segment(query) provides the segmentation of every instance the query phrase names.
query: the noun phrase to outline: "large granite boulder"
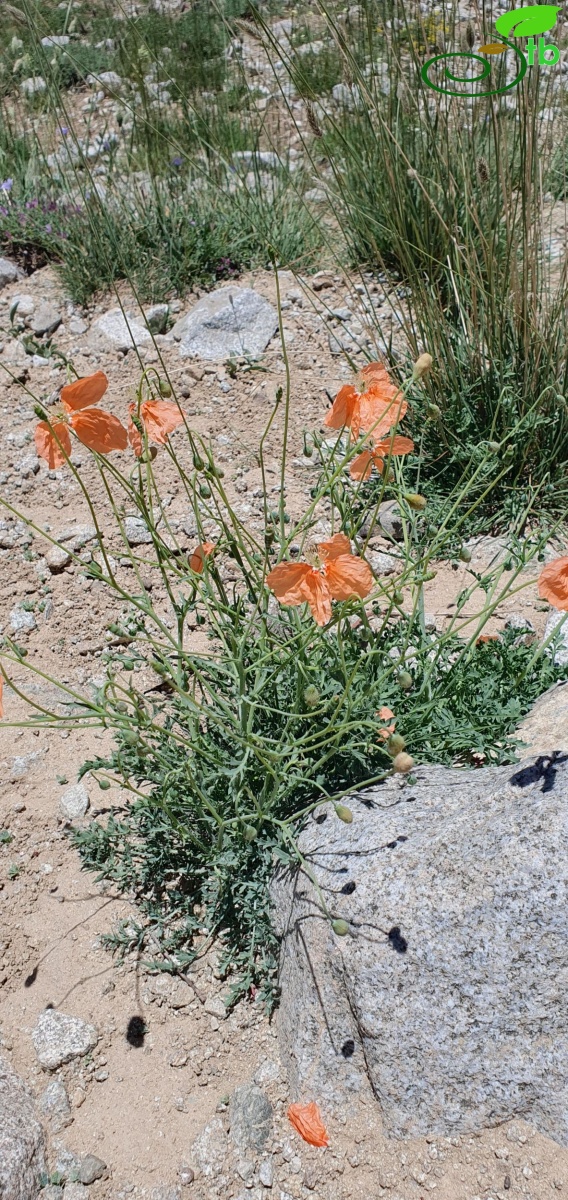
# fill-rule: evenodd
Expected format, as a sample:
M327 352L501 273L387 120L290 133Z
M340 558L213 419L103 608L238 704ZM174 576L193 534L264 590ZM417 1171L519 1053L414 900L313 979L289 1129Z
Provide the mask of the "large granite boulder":
M34 1200L40 1186L42 1173L45 1169L45 1147L43 1131L35 1113L31 1096L23 1082L6 1061L0 1058L0 1197L4 1200Z
M568 1139L568 755L558 752L517 765L473 771L430 767L416 769L413 781L399 777L349 798L353 824L342 824L330 806L320 809L300 837L301 849L331 915L348 923L349 934L338 937L322 910L321 899L306 871L278 876L274 885L275 912L282 932L280 1042L293 1100L318 1100L327 1111L356 1112L356 1099L377 1098L386 1132L401 1137L472 1132L520 1116L565 1146Z
M276 309L254 289L231 286L217 289L205 296L184 316L173 326L168 337L180 342L180 355L214 361L223 361L232 357L249 356L255 358L262 354L278 327L278 315Z

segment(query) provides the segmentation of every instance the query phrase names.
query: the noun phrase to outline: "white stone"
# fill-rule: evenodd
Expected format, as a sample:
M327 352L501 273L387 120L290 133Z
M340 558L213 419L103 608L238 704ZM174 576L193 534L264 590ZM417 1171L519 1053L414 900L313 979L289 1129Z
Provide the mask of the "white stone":
M200 300L193 309L176 323L168 336L180 341L180 351L183 356L193 356L212 361L222 361L228 358L245 356L255 358L262 354L278 327L278 316L274 307L257 292L252 289L227 286L216 290Z
M568 618L565 613L555 610L550 613L547 623L544 636L545 640L563 623L558 635L558 639L554 653L554 663L559 666L564 666L568 665Z
M150 331L134 318L126 316L120 308L116 308L101 316L93 325L92 332L108 342L118 350L128 350L151 341Z
M82 782L67 788L60 797L59 802L59 806L62 814L69 819L77 819L83 817L86 813L89 807L89 797L86 789Z
M23 273L17 265L6 258L0 257L0 290L11 283L15 282L23 277Z
M42 77L36 76L34 77L30 77L22 81L20 85L20 89L23 95L29 98L46 91L47 85L45 80Z
M41 38L41 45L46 48L55 47L66 47L70 42L70 38L66 35L49 35Z
M36 1026L31 1035L37 1057L42 1067L48 1070L53 1070L75 1058L83 1056L95 1047L98 1041L98 1034L95 1027L76 1017L65 1014L54 1009L45 1009L40 1015Z
M36 629L36 622L33 613L24 609L16 607L12 611L10 615L10 627L14 633L19 633L30 632Z

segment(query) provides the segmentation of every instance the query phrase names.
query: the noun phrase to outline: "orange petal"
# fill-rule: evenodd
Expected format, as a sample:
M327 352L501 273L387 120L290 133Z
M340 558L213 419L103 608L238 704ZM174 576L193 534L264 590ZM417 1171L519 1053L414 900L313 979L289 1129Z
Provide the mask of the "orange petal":
M206 558L210 556L215 548L215 543L209 541L205 541L196 547L191 556L190 561L190 567L192 571L201 574L204 568Z
M391 387L392 395L386 395L371 389L361 397L360 408L360 427L366 432L371 432L375 438L389 431L406 413L408 406L402 394L398 389Z
M142 437L138 429L130 419L127 429L128 440L137 457L141 457L143 450L143 442Z
M34 440L37 454L47 462L49 469L53 470L65 464L66 460L65 455L70 456L72 450L71 441L67 425L63 422L55 422L51 427L46 421L40 421L36 427L34 435Z
M374 579L369 565L361 559L355 556L345 554L333 561L325 564L324 570L332 598L338 600L346 600L356 595L363 599L372 590Z
M77 411L97 404L105 393L108 386L108 379L105 373L100 370L90 376L84 377L71 384L64 386L61 392L61 399L68 412Z
M361 370L360 374L363 381L369 386L373 384L381 385L386 384L390 385L390 379L387 371L384 365L377 361L368 364Z
M402 455L413 452L414 446L413 440L399 435L395 435L383 439L375 444L375 453L383 457Z
M90 449L101 454L106 454L114 450L124 450L128 444L127 430L116 417L111 414L92 408L81 412L74 413L70 418L71 424L80 441Z
M379 719L384 720L388 720L393 719L395 715L387 706L383 706L378 712Z
M349 539L345 534L339 533L328 540L318 544L318 550L320 557L323 561L332 561L342 555L351 555L351 544Z
M568 611L568 557L561 557L546 565L539 576L538 586L539 596L548 601L556 608L563 611Z
M355 389L352 385L344 385L340 390L335 398L331 409L327 414L324 422L325 426L335 429L339 429L352 426L353 417L359 401L359 396Z
M184 415L177 405L160 400L150 400L142 403L140 413L149 438L157 443L165 444L168 435L184 421Z
M368 480L371 476L374 457L373 451L365 450L354 459L350 466L350 475L355 479L359 481Z
M305 598L309 605L313 618L319 626L324 626L332 618L331 593L327 580L319 571L313 570L304 582Z
M289 1106L287 1115L290 1122L303 1139L310 1144L319 1147L326 1147L329 1143L327 1131L322 1121L318 1106L313 1102L307 1105L293 1104Z
M283 563L277 565L268 575L266 579L267 586L272 590L277 598L281 603L294 606L305 602L306 598L305 590L300 590L307 576L314 570L308 563Z

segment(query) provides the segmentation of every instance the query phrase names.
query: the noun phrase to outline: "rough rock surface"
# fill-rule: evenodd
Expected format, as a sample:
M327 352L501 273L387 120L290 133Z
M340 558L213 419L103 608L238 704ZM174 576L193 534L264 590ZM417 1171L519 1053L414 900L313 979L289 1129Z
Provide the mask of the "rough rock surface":
M562 611L553 610L549 616L544 636L545 641L554 633L559 625L558 640L554 646L554 660L557 665L562 666L568 665L568 620L565 613Z
M85 815L89 807L89 795L84 785L80 783L72 786L65 789L60 798L59 805L62 815L70 820L79 819Z
M240 1149L245 1150L250 1149L261 1150L271 1135L272 1129L272 1106L261 1088L253 1084L244 1084L236 1089L231 1098L230 1107L230 1124L231 1138Z
M92 328L93 334L118 350L126 351L149 342L151 338L151 333L141 322L124 314L120 308L116 308L101 316L94 324Z
M44 1154L45 1150L43 1130L36 1117L31 1097L22 1081L5 1060L0 1059L0 1195L3 1200L29 1200L36 1195L40 1185L40 1177L45 1168Z
M540 697L519 726L518 734L525 746L524 754L537 755L549 754L555 750L568 751L568 682L556 684Z
M180 342L181 355L193 356L212 361L221 361L233 356L257 356L262 354L278 327L278 316L274 307L254 289L228 286L216 290L203 298L183 317L174 325L168 336Z
M280 875L274 886L275 909L285 931L281 965L280 1042L293 1100L318 1098L345 1114L352 1094L371 1089L379 1102L386 1131L396 1136L449 1135L480 1130L518 1116L568 1146L568 864L565 851L568 828L568 755L558 754L517 765L471 771L432 767L416 769L414 783L394 777L381 786L351 797L352 825L341 823L330 809L319 811L324 823L311 820L300 841L332 915L349 923L349 935L335 936L306 875Z
M32 1039L40 1065L49 1070L54 1070L61 1065L85 1054L96 1046L98 1037L96 1029L79 1018L51 1009L45 1009L40 1015L36 1026L32 1034Z

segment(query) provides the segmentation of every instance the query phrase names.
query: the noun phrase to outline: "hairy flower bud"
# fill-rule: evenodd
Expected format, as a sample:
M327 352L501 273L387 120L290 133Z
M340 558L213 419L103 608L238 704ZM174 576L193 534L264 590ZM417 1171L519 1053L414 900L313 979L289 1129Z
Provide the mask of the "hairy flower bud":
M397 754L393 761L393 770L398 773L408 773L414 765L414 759L408 753L402 752Z
M168 398L172 396L172 390L171 386L167 380L160 380L159 387L160 395L165 398Z
M305 690L304 695L304 702L309 708L313 708L317 706L320 700L320 694L317 688L313 685L309 685Z
M427 414L433 419L439 419L441 416L441 409L438 405L434 403L430 403L427 408Z
M464 546L461 550L459 556L461 561L468 564L471 560L472 556L471 552L468 548Z
M249 843L253 842L257 836L257 832L256 828L251 825L246 825L244 831L244 837L246 842Z
M353 814L351 810L346 806L342 804L337 804L335 808L336 814L341 821L348 824L352 823L353 819Z
M416 511L423 511L427 504L427 500L423 495L416 493L405 494L405 499L410 508Z
M349 927L348 923L344 920L340 919L335 919L332 923L332 927L337 936L346 936L349 932Z
M433 361L432 356L428 353L422 353L416 361L413 368L413 379L416 380L421 378L431 369Z
M389 738L387 744L387 750L390 756L394 758L404 750L406 745L404 737L400 734L394 732Z
M404 690L409 690L413 684L413 680L411 675L408 671L402 670L398 676L398 682L400 687Z

